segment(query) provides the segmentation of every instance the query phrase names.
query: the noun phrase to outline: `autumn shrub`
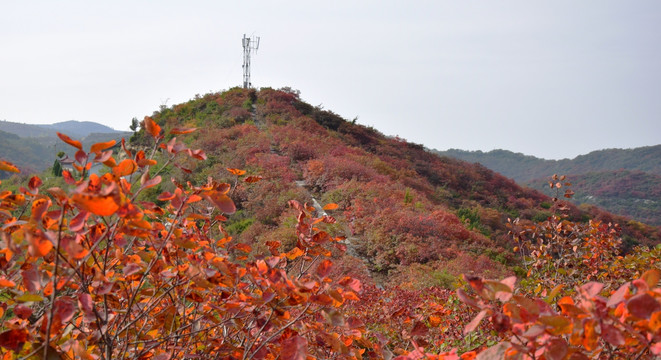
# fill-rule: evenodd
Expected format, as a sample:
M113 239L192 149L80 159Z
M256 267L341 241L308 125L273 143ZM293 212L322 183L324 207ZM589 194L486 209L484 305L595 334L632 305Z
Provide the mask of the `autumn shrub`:
M328 250L340 241L318 228L336 222L332 217L312 218L307 207L295 201L289 203L296 213L296 245L284 254L280 252L280 242L275 239L265 242L269 255L250 258L251 245L232 240L221 224L237 209L229 195L239 182L247 186L261 179L238 169L228 169L236 181L234 185L209 179L203 184L181 183L173 178L174 190L160 193L157 198L163 205L136 200L140 193L157 185L163 180L158 171L149 175L151 167L164 169L167 163L176 163L187 157L203 160L207 157L203 151L188 148L173 136L189 133L196 129L171 128L171 140L164 144L161 127L149 117L142 122L145 132L155 140L150 150L134 152L124 148L126 159L119 161L109 148L114 142L95 144L85 153L80 142L60 134L62 140L77 149L75 171L62 171L67 187L44 189L42 181L36 176L18 191L3 191L0 196L0 215L3 225L0 235L1 305L0 350L5 358L148 359L198 358L266 358L299 359L308 355L319 357L355 358L372 345L362 336L365 327L357 318L344 317L338 309L345 302L358 300L361 283L349 277L334 279L328 277L332 268ZM92 163L104 163L110 170L102 176L86 175ZM159 152L164 155L166 164L160 164L149 155ZM19 171L10 163L2 161L0 170Z

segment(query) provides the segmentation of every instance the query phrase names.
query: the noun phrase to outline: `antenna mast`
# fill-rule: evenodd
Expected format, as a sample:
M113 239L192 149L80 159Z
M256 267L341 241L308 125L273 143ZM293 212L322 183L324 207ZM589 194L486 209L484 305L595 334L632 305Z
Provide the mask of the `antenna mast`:
M244 34L242 41L243 49L243 88L247 89L248 88L252 87L250 79L250 58L251 50L257 50L259 46L260 37L248 37Z

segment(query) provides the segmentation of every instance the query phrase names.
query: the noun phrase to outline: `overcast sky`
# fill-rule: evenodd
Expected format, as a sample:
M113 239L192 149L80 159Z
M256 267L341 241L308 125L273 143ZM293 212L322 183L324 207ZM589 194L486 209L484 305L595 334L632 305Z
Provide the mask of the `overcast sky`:
M302 99L374 128L435 149L490 150L500 148L547 158L572 157L602 148L627 148L661 144L661 1L528 1L382 1L111 1L4 1L0 6L0 120L28 123L51 123L69 120L94 121L125 131L134 117L143 118L164 104L171 106L198 95L242 85L242 34L261 36L260 48L252 59L252 82L255 87L290 87L300 90Z

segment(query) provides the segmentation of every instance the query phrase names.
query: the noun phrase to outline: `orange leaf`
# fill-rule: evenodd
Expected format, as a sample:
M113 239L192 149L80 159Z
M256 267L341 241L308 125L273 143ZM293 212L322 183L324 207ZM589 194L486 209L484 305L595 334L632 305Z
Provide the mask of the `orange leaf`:
M290 251L285 254L285 255L289 260L293 260L303 255L304 253L304 251L297 247L295 247Z
M171 135L172 134L186 134L191 133L197 130L197 128L174 128L170 130Z
M151 117L145 117L143 122L146 130L150 135L156 139L158 139L161 131L161 127L157 124L154 121Z
M641 279L645 281L650 289L655 288L661 278L661 270L657 269L653 269L646 271L641 277Z
M198 195L192 194L187 198L186 203L192 203L197 202L203 199Z
M429 322L432 327L436 327L440 325L442 321L441 317L436 315L430 315L429 318Z
M20 171L15 165L10 162L2 160L0 160L0 170L8 171L11 172L20 173Z
M141 167L156 165L157 163L157 161L156 160L148 159L141 159L137 161L137 164Z
M35 222L41 221L44 215L47 211L51 204L51 200L47 197L37 199L32 203L31 220Z
M95 153L100 153L100 152L113 146L116 144L116 140L109 140L111 141L97 143L93 144L90 149L90 152Z
M115 167L117 164L114 158L110 157L109 159L103 162L104 165L111 168Z
M241 243L239 243L234 246L236 249L246 253L250 253L252 250L252 248L247 244Z
M334 203L329 203L323 207L323 210L334 210L338 208L338 205Z
M31 256L38 257L42 257L49 253L49 251L53 248L53 244L46 236L42 231L37 229L35 231L34 229L26 232L26 237L30 245L28 249Z
M84 210L101 216L109 216L113 214L118 210L120 206L117 201L115 194L101 195L96 195L82 194L78 193L71 196L71 201Z
M82 150L82 144L80 141L74 140L73 140L68 136L64 134L57 132L57 135L61 140L70 145L77 148L77 149Z
M15 287L16 285L16 283L10 280L4 278L0 278L0 287Z
M244 170L232 168L227 168L228 171L233 174L239 176L246 174L246 171Z
M133 157L131 152L126 148L125 139L126 138L122 138L121 142L122 146L123 149L128 157L131 158Z
M113 175L117 176L118 177L126 176L131 174L137 170L138 166L135 161L134 161L130 159L126 159L122 161L115 167L112 170Z

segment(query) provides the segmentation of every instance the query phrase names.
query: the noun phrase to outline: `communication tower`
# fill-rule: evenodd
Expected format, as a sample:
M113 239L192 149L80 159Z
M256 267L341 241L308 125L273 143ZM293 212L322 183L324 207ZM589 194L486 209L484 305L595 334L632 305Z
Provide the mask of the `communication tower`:
M252 87L250 79L250 55L252 50L258 51L257 50L259 46L260 37L248 37L244 34L242 41L243 49L243 88L248 88Z

